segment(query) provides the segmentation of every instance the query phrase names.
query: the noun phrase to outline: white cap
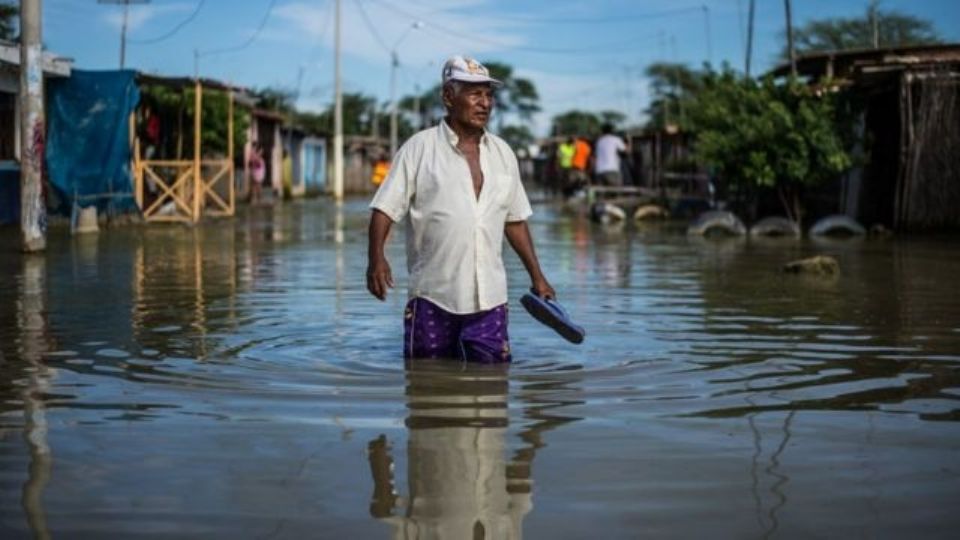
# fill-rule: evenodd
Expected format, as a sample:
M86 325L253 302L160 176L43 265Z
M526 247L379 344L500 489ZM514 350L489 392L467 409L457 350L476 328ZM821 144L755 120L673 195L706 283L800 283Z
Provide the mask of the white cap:
M456 55L448 59L443 66L442 75L442 83L445 84L450 81L459 81L471 83L488 83L495 87L499 87L504 84L500 81L490 77L488 69L474 59L460 55Z

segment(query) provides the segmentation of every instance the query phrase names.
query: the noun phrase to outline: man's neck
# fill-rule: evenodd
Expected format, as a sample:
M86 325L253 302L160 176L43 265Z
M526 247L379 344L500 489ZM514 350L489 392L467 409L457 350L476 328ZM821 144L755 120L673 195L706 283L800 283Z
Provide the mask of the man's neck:
M458 137L461 143L475 144L479 144L480 140L484 133L484 129L480 128L476 128L456 123L448 117L445 120L446 122Z

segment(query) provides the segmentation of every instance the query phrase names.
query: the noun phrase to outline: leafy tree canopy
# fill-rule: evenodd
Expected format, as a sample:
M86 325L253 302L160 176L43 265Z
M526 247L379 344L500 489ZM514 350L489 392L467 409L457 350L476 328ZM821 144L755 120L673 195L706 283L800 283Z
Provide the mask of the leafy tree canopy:
M804 189L833 179L853 165L845 136L843 112L838 95L833 93L819 95L811 88L792 80L778 86L770 78L760 81L742 77L728 69L721 73L710 73L705 78L703 88L692 102L689 113L697 126L696 154L702 162L713 167L724 179L742 192L753 193L760 189L775 189L788 216L798 222L802 219L803 210L801 202Z
M499 135L516 151L533 143L535 139L532 133L526 125L508 125L501 128Z
M644 74L650 79L652 99L647 111L648 117L648 128L662 129L669 124L677 126L684 130L691 129L690 119L686 112L689 107L689 102L694 99L703 87L705 72L691 69L684 64L662 62L649 65Z
M876 2L871 2L863 16L850 18L831 18L812 21L794 30L795 49L800 54L814 52L872 48L874 44L874 21L876 21L877 39L879 47L918 45L940 43L941 39L931 22L893 10L879 9ZM783 58L788 58L788 52L785 48L782 54Z
M530 122L533 114L540 111L539 94L533 81L514 75L513 67L505 63L494 61L484 61L484 65L489 69L491 76L505 83L497 92L495 116L499 133L506 129L507 119L514 116L524 122ZM422 126L428 126L434 124L446 114L441 99L441 85L438 83L417 96L404 96L399 102L399 107L404 110L416 112L418 104L422 119Z
M554 117L552 121L551 133L558 136L575 135L591 138L599 135L603 124L608 123L616 127L620 127L627 117L623 113L611 110L596 112L577 110L571 110Z

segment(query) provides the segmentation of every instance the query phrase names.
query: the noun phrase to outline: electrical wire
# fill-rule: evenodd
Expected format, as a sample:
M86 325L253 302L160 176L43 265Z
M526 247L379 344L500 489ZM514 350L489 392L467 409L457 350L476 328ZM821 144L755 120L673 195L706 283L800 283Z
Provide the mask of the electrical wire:
M255 42L266 25L270 18L277 0L271 0L266 12L260 23L254 32L246 41L239 45L233 47L229 47L204 51L198 51L196 54L197 57L207 56L231 52L236 52L246 48Z
M360 0L355 0L355 3L359 10L361 17L371 34L377 42L388 54L392 54L391 50L384 41L382 37L371 22L365 8Z
M128 43L144 45L157 43L168 39L177 33L185 26L196 18L206 1L207 0L199 0L192 13L166 33L156 37L142 40L129 38L127 40Z
M431 23L423 23L423 29L433 30L434 34L442 34L498 47L524 52L543 54L581 55L598 51L617 52L617 48L638 43L654 37L650 35L644 35L617 42L601 44L588 47L560 48L530 47L503 42L448 29ZM415 20L424 20L413 13L404 10L384 0L372 0L397 13Z

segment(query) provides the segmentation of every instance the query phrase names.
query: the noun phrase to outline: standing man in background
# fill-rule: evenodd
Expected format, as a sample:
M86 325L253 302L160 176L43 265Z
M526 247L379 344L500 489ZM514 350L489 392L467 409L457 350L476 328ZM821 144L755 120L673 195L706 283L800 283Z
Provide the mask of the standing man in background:
M407 264L409 273L409 297L404 316L404 358L450 358L487 363L510 362L511 358L507 327L507 280L501 254L504 235L521 260L530 276L532 291L542 298L555 298L554 290L542 273L526 221L532 212L521 181L516 156L506 142L485 130L494 106L494 89L503 83L490 77L487 68L470 58L455 55L446 62L442 71L442 100L448 114L439 125L416 133L398 151L389 172L370 205L372 210L369 228L367 287L370 293L382 301L394 284L390 267L384 253L384 245L392 224L406 219Z
M614 134L612 124L607 123L602 126L602 135L597 141L595 147L595 173L597 182L601 185L614 186L621 186L623 182L621 171L621 155L626 152L626 145L620 137Z

